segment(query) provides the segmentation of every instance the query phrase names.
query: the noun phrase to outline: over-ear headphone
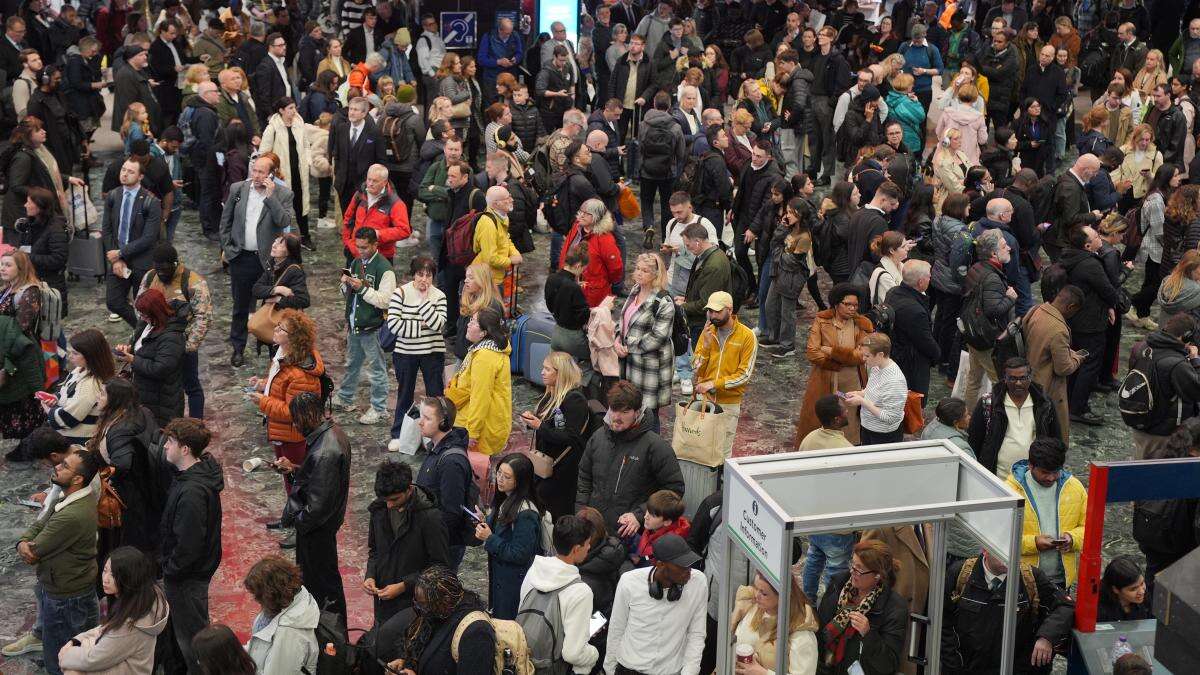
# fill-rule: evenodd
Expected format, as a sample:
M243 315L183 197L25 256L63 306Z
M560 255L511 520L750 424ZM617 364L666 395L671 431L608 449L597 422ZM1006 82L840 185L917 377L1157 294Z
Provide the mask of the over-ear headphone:
M648 576L648 592L651 598L661 601L664 597L664 590L660 583L655 579L654 569ZM683 591L683 587L679 585L672 585L666 588L665 596L667 601L672 602L680 601Z
M55 70L52 70L50 66L47 66L38 71L36 75L39 86L45 86L49 84Z
M438 409L440 419L438 427L439 431L446 432L451 430L455 420L456 412L454 406L448 399L443 396L432 397L435 402Z
M500 135L500 131L502 127L498 127L493 135L494 137L493 139L497 148L501 150L505 150L509 149L507 142L501 139Z

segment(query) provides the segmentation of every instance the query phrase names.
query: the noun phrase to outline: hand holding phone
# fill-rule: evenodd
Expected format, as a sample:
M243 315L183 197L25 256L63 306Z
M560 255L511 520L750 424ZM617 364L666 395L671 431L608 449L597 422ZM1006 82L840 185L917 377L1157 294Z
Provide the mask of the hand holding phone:
M1076 353L1078 355L1082 358L1086 359L1089 355L1090 357L1090 353L1087 349L1083 349L1081 350L1077 350Z
M469 509L465 506L461 506L462 510L474 521L477 523L481 523L484 522L481 517L478 513Z

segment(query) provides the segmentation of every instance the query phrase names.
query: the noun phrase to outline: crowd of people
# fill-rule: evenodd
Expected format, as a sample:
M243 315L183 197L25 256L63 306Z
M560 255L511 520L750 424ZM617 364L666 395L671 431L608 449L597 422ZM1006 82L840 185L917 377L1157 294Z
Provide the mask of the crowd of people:
M1088 491L1065 467L1076 426L1112 426L1091 405L1116 391L1139 460L1200 456L1200 189L1194 85L1200 86L1200 8L1193 2L1024 0L891 2L866 17L855 0L582 2L578 34L501 15L471 50L448 49L438 19L398 0L204 9L178 1L2 3L0 216L0 435L15 442L6 459L51 466L52 482L16 553L37 571L35 626L0 653L39 655L48 672L317 673L347 621L347 593L371 596L370 662L410 675L491 674L498 658L526 659L540 670L617 675L713 672L720 640L739 645L736 675L773 673L781 590L739 558L726 561L721 479L760 355L800 363L806 385L785 446L805 452L921 439L949 441L1026 499L1022 559L1007 565L964 530L949 529L946 560L933 560L927 524L808 536L787 593L789 674L912 673L908 613L926 611L931 568L946 567L942 672L963 674L998 669L1006 582L1018 583L1017 673L1048 673L1070 640ZM230 317L228 363L263 422L286 505L271 523L285 552L256 561L242 584L262 609L249 627L210 623L209 586L222 560L222 460L206 421L204 343L217 312ZM1194 499L1136 503L1133 536L1145 558L1115 557L1102 578L1100 620L1148 618L1154 576L1196 547L1200 531ZM375 468L364 578L344 585L337 547L351 491L352 422L393 453ZM95 325L64 334L71 280L87 268L104 277L107 321L133 331L114 343ZM714 412L701 450L664 431L695 408ZM319 328L310 311L324 283L338 284L344 322ZM181 259L175 240L192 236L221 263L206 279ZM728 635L718 635L717 600L723 578L740 580ZM342 267L310 263L320 229L342 245ZM123 143L105 165L91 151L104 116ZM473 588L457 574L470 547L486 562L486 588ZM540 389L536 404L523 411L513 396L517 374ZM339 332L346 355L320 354L317 333ZM229 306L214 306L213 277L227 277ZM1148 673L1135 654L1113 672ZM544 285L525 259L549 260ZM952 394L927 400L942 379Z

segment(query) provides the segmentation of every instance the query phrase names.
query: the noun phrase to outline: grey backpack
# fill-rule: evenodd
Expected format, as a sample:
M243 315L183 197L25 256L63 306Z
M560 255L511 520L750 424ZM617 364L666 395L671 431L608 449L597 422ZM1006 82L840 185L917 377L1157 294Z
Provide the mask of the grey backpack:
M581 579L577 578L570 583L553 591L545 592L532 588L523 598L515 620L522 628L528 644L530 657L534 666L536 675L566 675L572 671L572 666L564 661L562 657L563 642L565 637L559 596L562 591L576 584L582 583Z

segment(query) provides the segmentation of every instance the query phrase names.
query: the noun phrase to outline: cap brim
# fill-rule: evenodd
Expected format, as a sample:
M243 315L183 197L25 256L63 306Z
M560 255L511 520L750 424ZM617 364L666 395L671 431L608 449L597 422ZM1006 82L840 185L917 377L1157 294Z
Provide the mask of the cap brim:
M724 305L715 306L711 304L709 304L704 307L705 310L712 311L722 311L728 307Z
M701 560L700 556L693 551L689 550L682 553L670 560L666 561L680 566L682 567L691 568Z

